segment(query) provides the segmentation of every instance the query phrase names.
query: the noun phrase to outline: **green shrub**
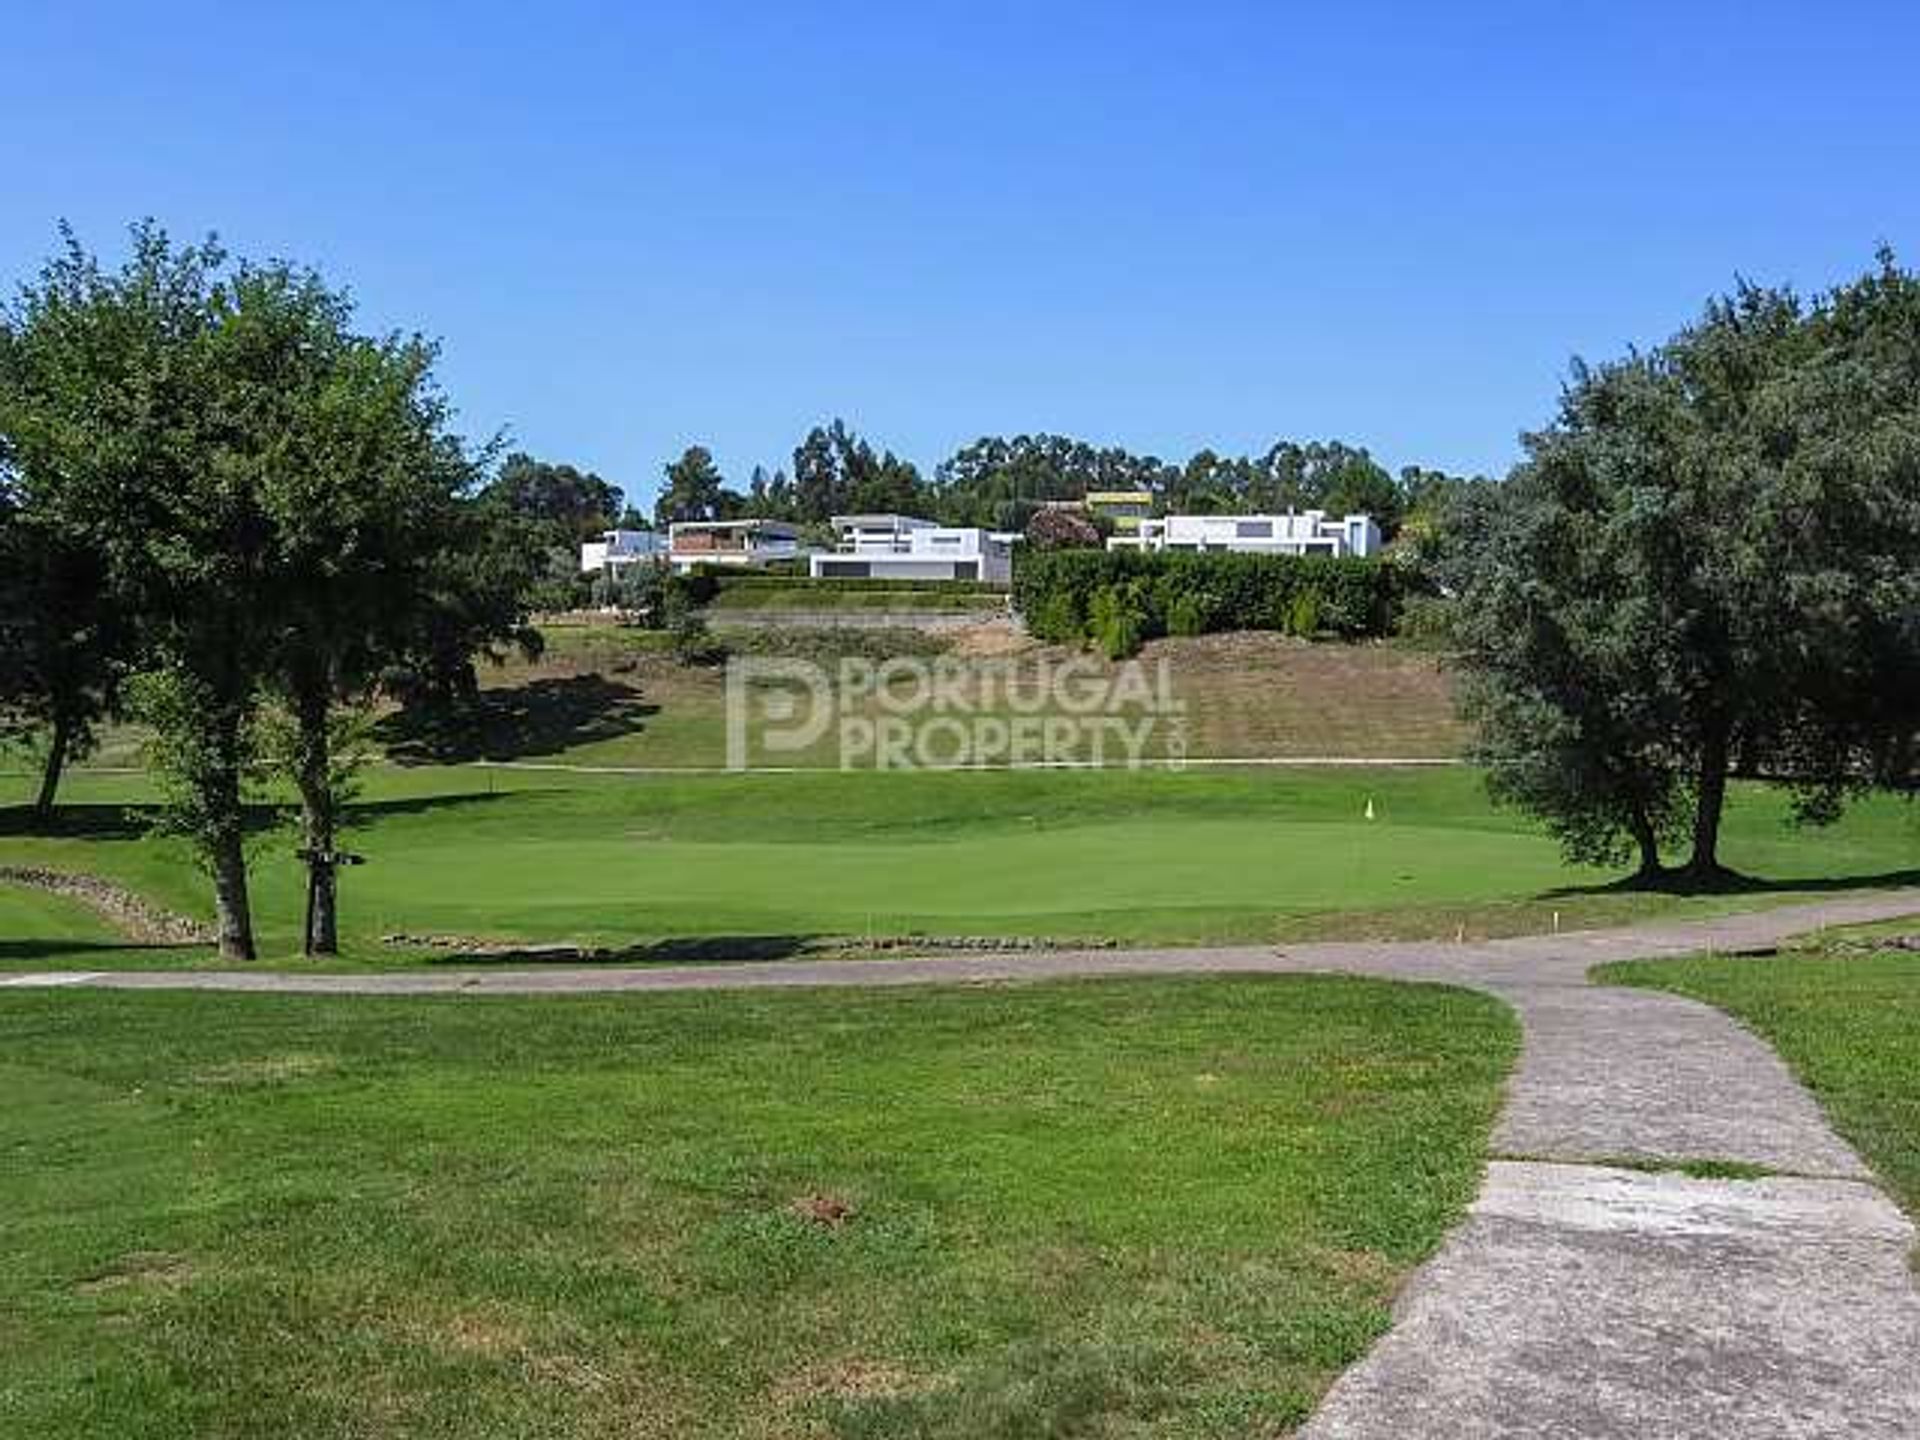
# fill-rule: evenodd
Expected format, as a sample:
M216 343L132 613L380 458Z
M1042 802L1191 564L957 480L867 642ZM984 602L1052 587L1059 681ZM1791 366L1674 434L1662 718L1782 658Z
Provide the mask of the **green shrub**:
M1037 611L1027 618L1028 629L1038 638L1058 643L1077 643L1086 635L1086 618L1075 593L1061 589L1047 596Z
M674 577L670 585L670 592L683 601L696 605L704 605L710 602L721 586L723 578L702 567L696 566L689 572Z
M1321 631L1322 605L1318 592L1311 589L1303 589L1294 593L1289 604L1286 627L1288 633L1301 638L1311 639Z
M727 651L711 635L703 612L680 588L668 588L663 609L663 627L667 632L673 653L680 664L690 666L716 665L725 661Z
M1403 639L1415 644L1441 647L1452 643L1456 601L1433 595L1416 595L1408 598L1401 611L1395 633Z
M1201 591L1179 593L1167 606L1167 628L1170 635L1189 637L1206 633L1210 627L1209 622L1213 607L1212 597Z
M1098 650L1110 660L1126 658L1137 653L1145 637L1146 622L1136 595L1128 586L1107 586L1095 592L1088 606L1087 632Z

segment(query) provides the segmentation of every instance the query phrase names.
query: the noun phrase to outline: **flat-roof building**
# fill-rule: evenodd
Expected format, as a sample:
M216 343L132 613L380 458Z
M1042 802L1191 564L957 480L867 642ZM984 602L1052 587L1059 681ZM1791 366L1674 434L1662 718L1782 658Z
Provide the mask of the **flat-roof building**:
M1363 513L1336 518L1316 509L1276 515L1176 515L1141 520L1133 534L1116 534L1107 541L1109 549L1214 551L1298 555L1315 554L1362 557L1375 555L1382 545L1377 522Z
M839 546L834 552L813 554L808 563L812 577L914 580L968 580L1007 585L1011 578L1011 539L976 527L944 527L922 518L893 514L836 515L831 521L839 536Z

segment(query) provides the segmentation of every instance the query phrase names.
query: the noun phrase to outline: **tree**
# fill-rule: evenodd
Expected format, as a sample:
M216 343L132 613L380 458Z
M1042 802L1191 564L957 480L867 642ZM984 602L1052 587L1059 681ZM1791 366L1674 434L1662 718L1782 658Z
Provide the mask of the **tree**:
M24 512L38 517L68 543L102 557L112 594L138 619L143 655L156 675L141 689L160 736L156 754L171 803L167 813L213 878L222 955L252 959L254 947L245 865L243 804L263 662L277 639L271 528L257 500L258 453L248 449L245 400L219 338L234 301L224 253L214 242L177 248L150 222L134 228L131 255L117 272L107 273L65 230L63 248L16 301L9 349L6 430Z
M106 587L137 627L143 672L134 688L138 711L155 726L154 767L164 790L166 823L187 837L213 882L222 956L250 960L255 952L246 862L247 794L261 751L263 700L281 697L296 721L295 767L313 827L315 806L337 807L343 781L330 702L365 687L384 657L435 655L501 623L502 587L525 577L511 560L481 582L468 573L495 559L451 550L479 533L460 491L471 469L440 426L445 414L429 383L431 348L415 340L369 340L350 333L348 303L309 274L280 266L234 268L215 243L177 248L151 223L135 227L131 257L108 273L72 238L19 298L10 327L3 421L20 510L102 561ZM513 516L518 540L540 522Z
M1210 514L1233 511L1241 508L1246 497L1245 475L1236 462L1223 458L1210 448L1203 448L1195 453L1180 470L1177 481L1168 501L1169 508L1182 513Z
M930 497L915 466L889 451L878 452L837 418L825 427L814 427L793 453L792 517L803 524L821 524L842 513L918 513L928 507Z
M407 616L407 639L401 655L380 674L380 688L403 705L405 728L426 738L429 750L452 752L457 735L469 725L479 690L476 658L502 664L513 648L532 659L544 648L540 632L528 625L527 610L540 579L541 557L533 523L510 510L490 488L456 503L440 545L426 560L424 581Z
M918 514L927 508L927 495L917 468L889 451L876 454L863 448L849 468L848 507L855 513Z
M1463 709L1477 722L1473 758L1485 767L1493 798L1541 817L1571 863L1613 865L1635 858L1638 883L1651 886L1662 878L1661 843L1678 838L1686 782L1679 756L1666 745L1662 675L1641 662L1664 619L1656 609L1623 600L1615 533L1597 534L1563 498L1577 483L1578 471L1543 437L1534 459L1499 490L1478 493L1462 518L1462 540L1440 569L1464 591L1454 625Z
M231 302L215 340L245 431L238 451L250 457L260 510L272 535L270 576L279 626L263 683L285 708L291 722L275 751L300 793L304 854L310 871L308 953L335 954L338 936L334 856L359 757L357 718L371 705L380 674L409 654L422 610L430 606L437 561L456 528L455 510L476 479L477 466L448 428L448 406L432 381L436 347L417 336L366 337L353 333L351 301L312 272L278 264L241 267L233 281Z
M1554 425L1527 438L1528 459L1499 495L1499 515L1463 547L1462 662L1496 790L1582 838L1570 850L1602 852L1606 834L1634 834L1650 876L1645 833L1686 832L1688 883L1711 886L1728 878L1717 850L1729 779L1737 770L1790 785L1802 819L1830 819L1849 795L1871 784L1911 785L1920 715L1920 283L1883 255L1879 271L1807 304L1790 292L1743 286L1657 350L1593 369L1577 366Z
M1102 537L1091 519L1083 513L1062 508L1051 508L1038 511L1026 526L1025 537L1027 542L1037 550L1076 549L1099 549L1102 544Z
M1318 506L1335 515L1364 514L1374 519L1385 537L1391 538L1398 532L1402 511L1402 495L1393 477L1362 449L1329 474L1317 499Z
M519 451L508 455L487 490L490 501L524 524L527 540L539 558L539 573L532 596L542 610L563 611L580 603L584 584L579 566L579 546L616 526L627 511L622 490L596 474L570 464L542 461Z
M623 491L592 471L583 471L570 464L544 462L519 451L508 455L490 489L509 511L550 528L556 545L572 547L613 527L625 509Z
M1081 500L1090 491L1146 491L1158 497L1169 493L1179 472L1152 456L1138 456L1118 447L1098 447L1063 435L1039 434L1006 438L987 435L964 447L937 468L932 500L940 517L953 524L976 525L1005 530L1023 530L1047 500Z
M743 517L791 521L795 519L795 511L793 487L784 470L777 469L770 477L763 466L755 465L750 479L748 494L744 497L740 512Z
M1258 508L1273 509L1318 508L1335 514L1366 513L1376 520L1385 536L1391 538L1399 523L1402 499L1392 476L1364 448L1337 441L1300 443L1282 440L1271 447L1260 463L1260 475L1254 483L1262 502Z
M45 751L33 815L42 824L51 818L65 765L92 749L97 726L113 712L133 648L131 616L110 587L103 557L84 542L71 539L56 527L20 510L11 497L12 487L0 479L0 736L9 731L44 735ZM0 397L0 416L7 402Z
M844 426L836 419L831 430L816 426L804 438L793 453L793 501L795 517L799 521L818 523L845 509L845 484L839 464L836 437L845 435Z
M1417 466L1406 466L1400 471L1399 486L1403 506L1400 527L1387 553L1403 571L1403 579L1413 591L1439 589L1441 578L1452 566L1471 513L1498 483L1483 476L1463 477Z
M702 446L694 445L685 450L681 457L664 468L665 483L656 504L656 524L663 527L673 523L719 520L727 507L724 480L709 450Z

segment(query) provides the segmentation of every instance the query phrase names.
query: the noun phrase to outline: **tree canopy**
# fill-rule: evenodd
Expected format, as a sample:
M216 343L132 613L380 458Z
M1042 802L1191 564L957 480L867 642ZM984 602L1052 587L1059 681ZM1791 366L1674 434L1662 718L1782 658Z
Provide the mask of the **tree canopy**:
M0 736L40 736L45 745L41 782L33 810L40 821L50 818L66 763L91 749L98 725L117 708L122 683L133 656L134 636L128 613L113 590L103 555L85 543L77 543L21 507L12 484L0 480Z
M510 513L550 528L558 544L570 545L589 539L614 526L625 511L623 490L591 471L583 471L570 464L543 461L518 451L508 454L489 488L491 493Z
M476 463L447 428L447 408L431 381L434 347L415 337L365 337L351 331L351 303L311 273L290 266L235 264L215 242L178 247L150 223L134 228L130 257L116 270L104 269L71 235L8 311L0 354L0 434L7 465L0 543L32 563L8 569L7 587L21 594L80 589L69 627L50 623L39 600L28 649L90 656L86 616L112 613L111 662L82 676L81 689L97 697L128 667L139 712L157 731L153 754L170 824L187 837L213 879L223 954L251 959L254 947L247 880L245 799L262 760L263 715L276 703L293 715L297 742L287 759L304 798L309 836L328 846L341 779L330 728L335 703L365 694L389 665L434 666L433 645L511 633L525 600L505 590L528 573L514 564L477 585L468 579L474 543L493 513L510 513L507 497L482 506L469 499Z
M710 451L696 444L688 448L680 458L664 467L664 483L656 505L656 523L662 527L677 522L715 520L731 518L738 514L744 503L743 498L728 489Z
M1717 844L1728 779L1738 770L1791 785L1804 818L1822 820L1869 784L1912 785L1920 709L1920 282L1884 255L1877 270L1808 303L1788 290L1742 286L1661 347L1597 367L1577 366L1553 425L1526 438L1527 459L1506 485L1482 498L1452 568L1461 589L1460 660L1495 793L1546 817L1577 859L1606 860L1637 849L1644 879L1659 876L1659 841L1683 836L1691 846L1685 873L1697 884L1724 878Z
M656 521L761 517L819 526L841 513L908 513L954 524L1019 532L1052 501L1078 501L1095 492L1144 492L1162 512L1273 512L1311 508L1372 515L1391 539L1409 514L1422 513L1429 532L1445 521L1440 492L1456 479L1436 470L1408 466L1397 479L1362 448L1339 442L1277 442L1259 457L1227 456L1203 448L1182 465L1057 434L984 436L960 448L927 478L910 462L863 438L841 419L810 430L793 452L791 471L755 466L744 495L728 487L707 446L693 445L667 466L656 508Z

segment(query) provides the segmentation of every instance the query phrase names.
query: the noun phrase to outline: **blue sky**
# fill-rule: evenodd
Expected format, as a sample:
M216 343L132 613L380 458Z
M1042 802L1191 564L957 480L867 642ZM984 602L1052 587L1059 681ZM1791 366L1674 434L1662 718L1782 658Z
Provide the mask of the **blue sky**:
M359 294L367 324L421 329L445 341L444 379L473 435L506 428L524 449L594 467L640 496L686 443L707 443L736 482L756 463L780 464L808 425L835 415L928 467L975 435L1049 429L1182 459L1202 443L1237 452L1283 437L1363 442L1386 462L1503 471L1521 430L1547 418L1569 356L1601 357L1665 335L1737 274L1817 288L1867 264L1879 240L1920 258L1920 113L1912 80L1920 17L1914 6L1073 4L463 5L209 6L15 3L4 24L8 110L0 129L0 275L22 279L48 250L62 215L95 247L117 253L126 221L150 213L184 236L215 228L238 251L308 260Z

